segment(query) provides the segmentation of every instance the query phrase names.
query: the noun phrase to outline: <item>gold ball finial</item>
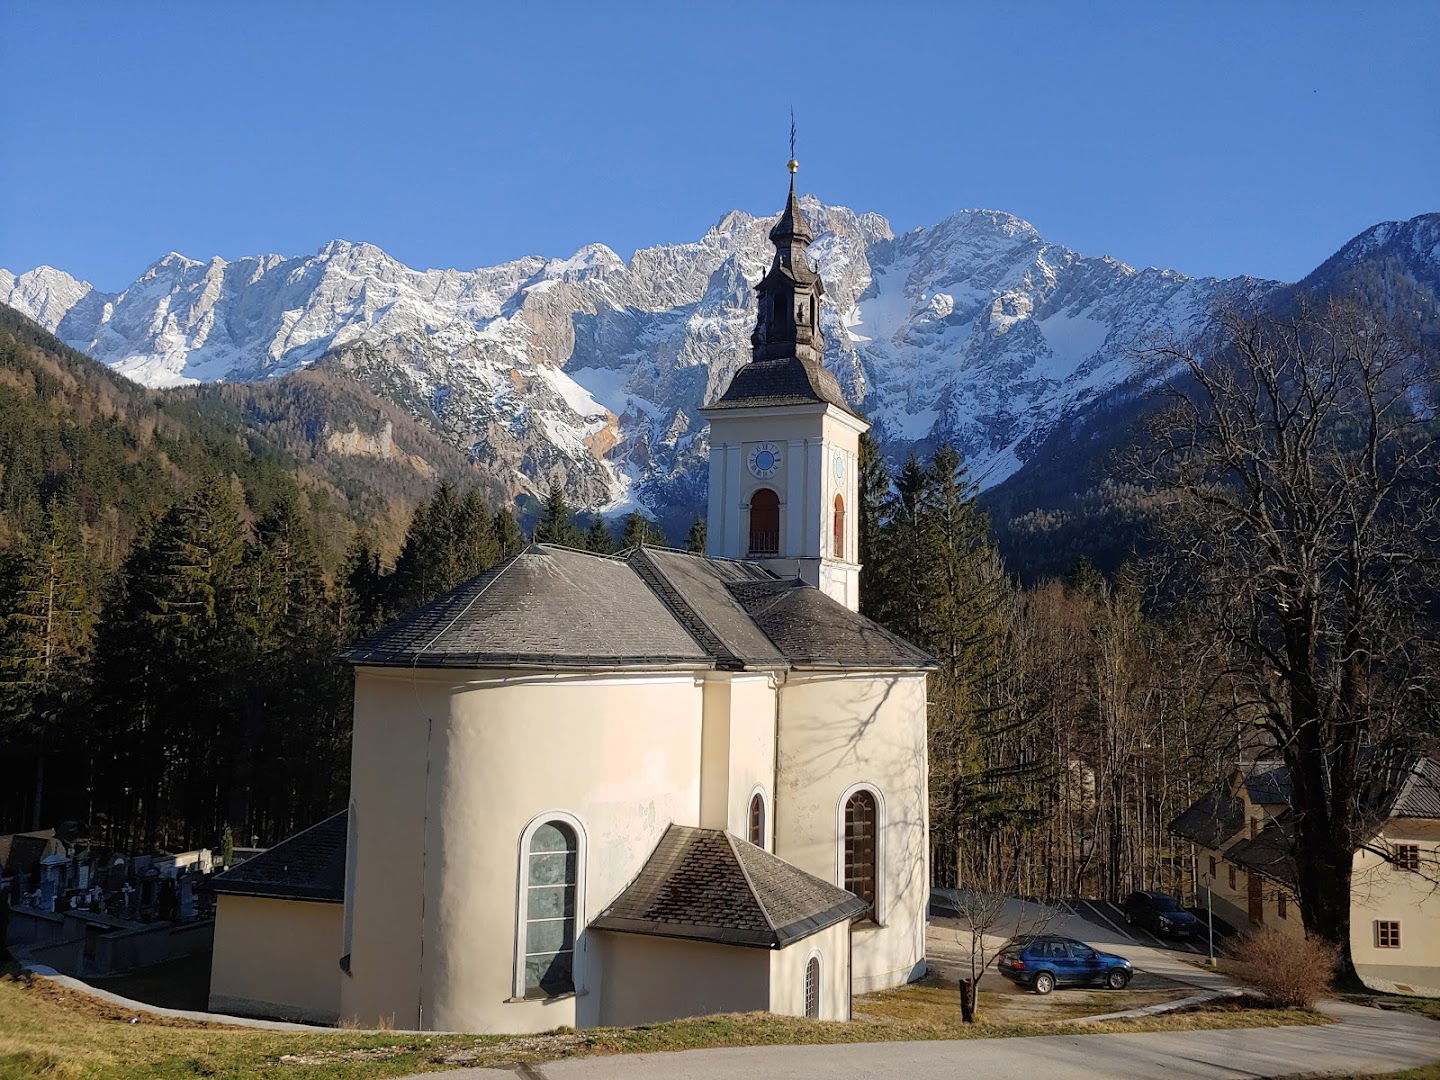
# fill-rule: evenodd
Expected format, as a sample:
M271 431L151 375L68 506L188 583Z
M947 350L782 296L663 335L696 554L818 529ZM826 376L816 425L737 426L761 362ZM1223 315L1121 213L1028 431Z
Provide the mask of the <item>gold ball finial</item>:
M793 176L798 170L798 161L792 157L787 163L787 169Z

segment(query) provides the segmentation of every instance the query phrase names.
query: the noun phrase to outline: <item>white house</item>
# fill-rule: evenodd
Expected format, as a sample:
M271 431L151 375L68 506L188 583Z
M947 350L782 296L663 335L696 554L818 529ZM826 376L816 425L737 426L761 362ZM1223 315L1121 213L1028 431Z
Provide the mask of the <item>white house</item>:
M823 286L805 254L811 237L792 191L771 236L777 255L762 283L751 359L706 412L711 439L708 557L644 546L610 558L539 543L381 631L345 654L356 675L349 810L220 877L211 1007L409 1028L509 1032L654 1021L707 1012L758 1010L847 1020L851 994L898 985L923 974L927 888L926 656L860 615L856 525L858 436L866 429L824 364L819 309Z

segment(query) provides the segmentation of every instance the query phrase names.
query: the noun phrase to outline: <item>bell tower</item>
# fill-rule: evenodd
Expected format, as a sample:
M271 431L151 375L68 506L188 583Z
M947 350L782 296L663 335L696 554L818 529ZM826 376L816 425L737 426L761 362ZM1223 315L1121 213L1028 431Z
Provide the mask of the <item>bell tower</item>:
M798 576L854 611L859 608L858 501L858 440L869 425L850 407L834 374L823 365L824 337L819 318L824 283L809 261L808 247L814 238L795 193L796 160L789 160L790 186L785 206L768 236L776 251L768 272L756 286L757 314L749 361L738 369L724 393L701 411L710 423L709 500L707 554L714 557L757 560L783 576Z

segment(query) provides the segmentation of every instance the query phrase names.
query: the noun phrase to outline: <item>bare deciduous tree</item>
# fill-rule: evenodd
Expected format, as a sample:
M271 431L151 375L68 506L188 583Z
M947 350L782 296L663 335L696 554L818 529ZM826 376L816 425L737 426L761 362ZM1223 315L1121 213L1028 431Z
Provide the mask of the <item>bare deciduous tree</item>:
M1171 573L1167 583L1208 638L1226 649L1239 712L1260 725L1289 768L1300 903L1306 930L1336 947L1343 975L1353 974L1348 953L1351 855L1372 833L1376 813L1389 802L1400 763L1433 716L1435 666L1427 607L1437 538L1437 444L1433 430L1434 370L1403 337L1369 312L1334 304L1285 319L1223 314L1221 347L1205 359L1192 347L1162 347L1146 353L1148 360L1182 372L1170 385L1173 402L1157 419L1142 474L1162 493Z

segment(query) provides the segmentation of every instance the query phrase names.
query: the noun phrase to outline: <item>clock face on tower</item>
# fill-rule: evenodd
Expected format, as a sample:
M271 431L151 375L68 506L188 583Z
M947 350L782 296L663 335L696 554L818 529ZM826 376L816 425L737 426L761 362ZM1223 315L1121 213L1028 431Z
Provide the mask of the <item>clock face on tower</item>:
M782 459L780 445L770 442L762 442L752 446L748 455L748 468L753 476L760 479L768 479L778 472Z

